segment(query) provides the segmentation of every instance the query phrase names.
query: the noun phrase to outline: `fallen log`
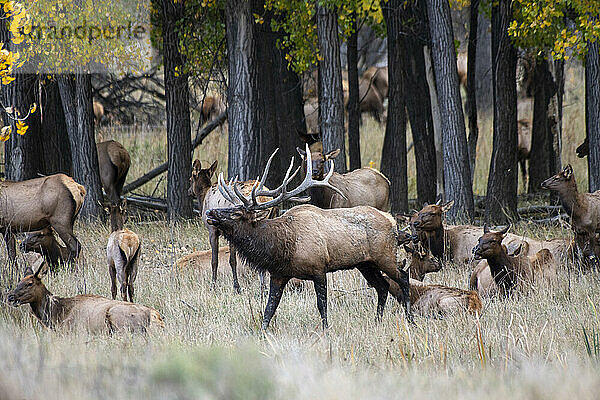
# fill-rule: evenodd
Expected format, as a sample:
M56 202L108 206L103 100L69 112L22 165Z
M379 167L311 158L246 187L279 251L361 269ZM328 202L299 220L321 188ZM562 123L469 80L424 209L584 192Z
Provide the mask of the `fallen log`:
M128 193L140 187L154 178L168 170L168 162L165 162L127 185L123 189L123 194ZM202 142L210 133L224 122L226 118L226 111L217 116L214 120L210 121L196 136L192 143L192 150L199 146Z
M562 206L540 205L533 205L531 206L518 208L518 214L538 214L549 213L558 211L559 213L562 209Z
M126 197L128 204L132 204L140 207L165 212L167 211L167 205L165 200L158 198L138 196L128 196ZM194 207L193 212L197 215L201 215L201 211Z

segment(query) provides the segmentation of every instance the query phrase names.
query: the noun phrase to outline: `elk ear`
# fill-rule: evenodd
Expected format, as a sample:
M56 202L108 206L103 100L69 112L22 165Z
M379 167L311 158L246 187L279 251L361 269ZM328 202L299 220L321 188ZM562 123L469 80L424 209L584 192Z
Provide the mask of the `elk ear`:
M509 225L502 229L502 230L498 231L498 233L502 234L500 235L505 235L509 230L511 227L510 223Z
M215 160L211 165L208 170L209 176L211 179L214 174L217 168L218 164L218 160Z
M24 277L29 275L33 275L34 273L33 268L32 270L31 266L27 266L24 271Z
M306 156L306 152L298 147L296 147L296 149L299 154L302 158L304 160Z
M325 160L327 160L335 158L339 155L341 150L339 149L337 149L325 154Z
M442 198L441 198L434 204L438 206L442 205Z
M569 164L563 169L562 174L565 179L570 180L573 174L573 170L571 165Z
M271 213L271 210L267 209L265 210L260 210L253 213L252 222L255 222L268 218Z
M402 271L408 272L409 269L407 265L407 260L405 259L403 259L401 270Z
M485 233L489 233L490 231L489 227L487 223L484 223L483 229L484 233L485 235Z
M452 200L446 203L447 204L442 205L442 212L444 212L444 213L448 211L452 208L454 204L454 200Z
M415 249L411 246L407 245L404 245L404 250L408 253L413 254L415 253Z
M517 247L512 253L513 256L518 256L521 252L523 248L523 244L522 243L517 246Z
M38 260L35 264L34 264L32 269L34 269L37 271L33 274L35 278L40 279L46 275L48 271L48 265L46 261L40 256Z
M196 171L200 171L201 169L201 163L199 159L195 159L193 163L193 170Z

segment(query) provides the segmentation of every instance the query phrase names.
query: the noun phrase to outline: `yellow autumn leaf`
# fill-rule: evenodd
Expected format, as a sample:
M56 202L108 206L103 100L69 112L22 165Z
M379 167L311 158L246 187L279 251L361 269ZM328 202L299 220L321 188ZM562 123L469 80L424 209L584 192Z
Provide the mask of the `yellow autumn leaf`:
M17 134L22 135L24 135L26 132L28 128L28 126L23 123L25 122L19 121L16 122Z
M35 103L34 102L30 108L30 113L35 113L35 112L37 109L37 104Z

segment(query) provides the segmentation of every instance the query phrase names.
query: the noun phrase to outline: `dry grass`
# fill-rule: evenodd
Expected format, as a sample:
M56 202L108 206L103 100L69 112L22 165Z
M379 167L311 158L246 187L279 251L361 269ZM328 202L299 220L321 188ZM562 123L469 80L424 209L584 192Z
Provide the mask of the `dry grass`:
M136 301L158 309L166 321L165 331L155 336L90 336L84 333L52 332L41 327L25 306L16 309L0 302L0 398L165 398L169 399L306 398L461 398L596 398L600 387L598 368L599 348L594 348L594 337L598 339L600 324L597 308L600 304L600 284L597 273L561 272L561 279L555 287L541 286L530 296L504 301L487 301L481 318L463 315L440 319L417 319L415 326L408 325L398 304L390 298L382 323L375 323L375 290L365 287L362 279L352 272L335 273L329 277L329 308L330 328L326 335L322 334L313 290L286 291L268 334L259 331L263 307L257 279L242 280L243 294L233 292L230 271L223 266L217 287L212 290L208 271L174 269L174 260L197 249L208 249L206 230L198 219L173 226L162 221L146 222L134 219L128 224L143 238L143 253L136 285ZM105 258L105 244L109 233L106 225L77 223L76 233L84 245L86 268L81 273L63 272L47 278L48 289L60 296L71 296L84 291L109 297L109 280ZM166 159L164 131L143 129L103 132L121 141L130 151L134 160L129 177L130 181ZM583 136L583 110L578 73L570 73L565 112L564 162L573 162L580 183L585 183L585 162L574 158L574 149ZM369 120L363 130L362 155L365 166L371 160L378 165L384 128ZM490 125L482 124L475 193L483 194L491 149ZM226 168L226 135L212 135L196 154L203 162L219 158L222 170ZM468 279L468 269L450 266L428 277L428 281L466 288ZM523 222L515 230L536 237L554 237L569 234L558 229L544 230ZM140 190L144 193L162 195L166 183L154 181ZM414 158L409 158L411 197L415 197ZM0 279L1 293L14 285L5 274ZM584 329L591 346L588 350Z

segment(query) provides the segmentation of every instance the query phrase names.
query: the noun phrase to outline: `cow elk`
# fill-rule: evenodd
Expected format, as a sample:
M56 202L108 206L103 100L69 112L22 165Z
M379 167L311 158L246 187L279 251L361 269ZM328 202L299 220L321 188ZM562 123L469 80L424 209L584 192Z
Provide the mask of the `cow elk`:
M389 190L390 182L383 174L374 169L366 167L343 174L334 172L330 176L330 183L337 189L334 190L329 186L311 188L311 195L312 203L321 208L346 208L364 205L373 207L383 211L389 211ZM325 164L338 156L341 150L337 149L325 154L321 151L305 151L297 148L298 152L304 160L310 152L312 178L316 180L323 180Z
M133 303L134 295L134 291L133 284L136 278L138 270L138 263L141 250L141 242L139 236L134 232L124 227L126 215L126 200L123 199L120 203L110 205L110 211L111 233L108 239L107 248L107 258L111 280L111 292L113 300L116 298L117 290L116 280L118 280L123 301L127 301L127 297L129 297L129 301Z
M515 292L522 293L527 293L532 286L543 278L550 279L556 277L556 265L553 257L548 249L542 249L533 256L529 256L522 254L517 250L514 255L509 255L506 246L502 245L502 241L509 227L507 227L499 231L490 231L486 224L483 229L484 233L480 238L478 244L473 250L476 259L486 259L489 265L490 271L495 283L498 287L500 295L509 296ZM474 279L472 277L471 284L473 286Z
M545 189L557 192L562 206L564 210L571 218L571 226L576 235L575 241L584 251L584 255L591 257L600 258L600 244L596 235L600 232L600 190L592 193L578 193L577 185L571 165L567 165L562 171L542 182L541 186Z
M406 244L404 247L405 251L412 256L411 262L409 266L409 273L410 278L418 281L422 281L427 273L437 272L441 270L442 264L440 260L430 254L419 244L415 245L411 244Z
M299 171L300 167L292 174L293 158L281 185L273 190L265 190L263 186L273 154L266 167L259 184L254 185L249 196L244 196L234 182L227 183L219 175L219 190L232 203L242 203L236 207L210 209L206 213L208 223L218 228L243 257L256 269L270 272L270 291L262 325L263 329L267 328L280 301L284 288L291 278L313 281L323 328L327 328L327 272L357 268L378 293L377 316L382 317L389 286L381 274L383 272L401 287L397 300L405 306L405 312L410 320L408 274L396 267L397 237L396 222L392 216L372 207L365 206L343 209L326 210L310 205L295 206L277 218L267 219L268 209L286 201L307 201L297 196L311 187L321 186L336 190L329 182L333 172L333 160L330 160L330 173L322 180L314 180L310 152L307 145L306 174L301 184L290 191L287 186ZM258 196L273 197L268 202L258 202Z
M63 264L69 259L69 251L66 246L60 245L55 236L53 231L49 227L42 230L28 233L20 244L20 250L23 252L35 252L43 256L48 263L51 271L57 270L59 264Z
M129 170L131 162L129 153L122 144L113 140L109 140L101 143L97 143L97 149L99 165L99 169L102 186L112 204L117 204L120 199L127 174Z
M30 304L32 312L45 327L52 329L83 329L91 333L109 333L127 331L142 332L146 333L157 328L164 328L164 323L160 314L154 309L144 306L125 302L112 300L97 295L79 295L72 297L59 297L52 294L43 284L42 279L47 272L47 263L40 257L34 266L27 269L26 275L19 283L14 290L9 293L7 299L9 303L16 307L23 304Z
M187 193L191 196L195 196L202 210L202 219L208 230L212 256L212 279L213 285L216 284L219 259L219 238L222 233L217 227L207 222L207 210L215 208L228 208L236 205L237 203L230 200L222 195L217 186L212 184L212 178L218 166L218 162L214 161L209 168L203 169L200 160L194 160L192 174L190 181L190 187ZM235 246L231 246L229 261L232 271L234 288L239 294L241 290L238 279L237 270L237 259ZM236 189L248 196L252 188L257 182L253 180L249 181L241 182L236 182ZM260 277L262 284L265 275L261 274ZM268 198L262 198L260 201L268 200Z
M214 119L220 114L226 111L226 107L225 103L223 99L220 95L206 95L202 104L200 123L210 122Z
M30 232L51 227L56 231L69 250L69 261L76 259L80 255L81 245L73 233L73 225L83 203L86 192L85 188L77 183L70 177L63 174L56 174L48 176L19 182L7 181L0 182L0 229L3 235L7 248L9 259L14 262L16 255L15 233Z

